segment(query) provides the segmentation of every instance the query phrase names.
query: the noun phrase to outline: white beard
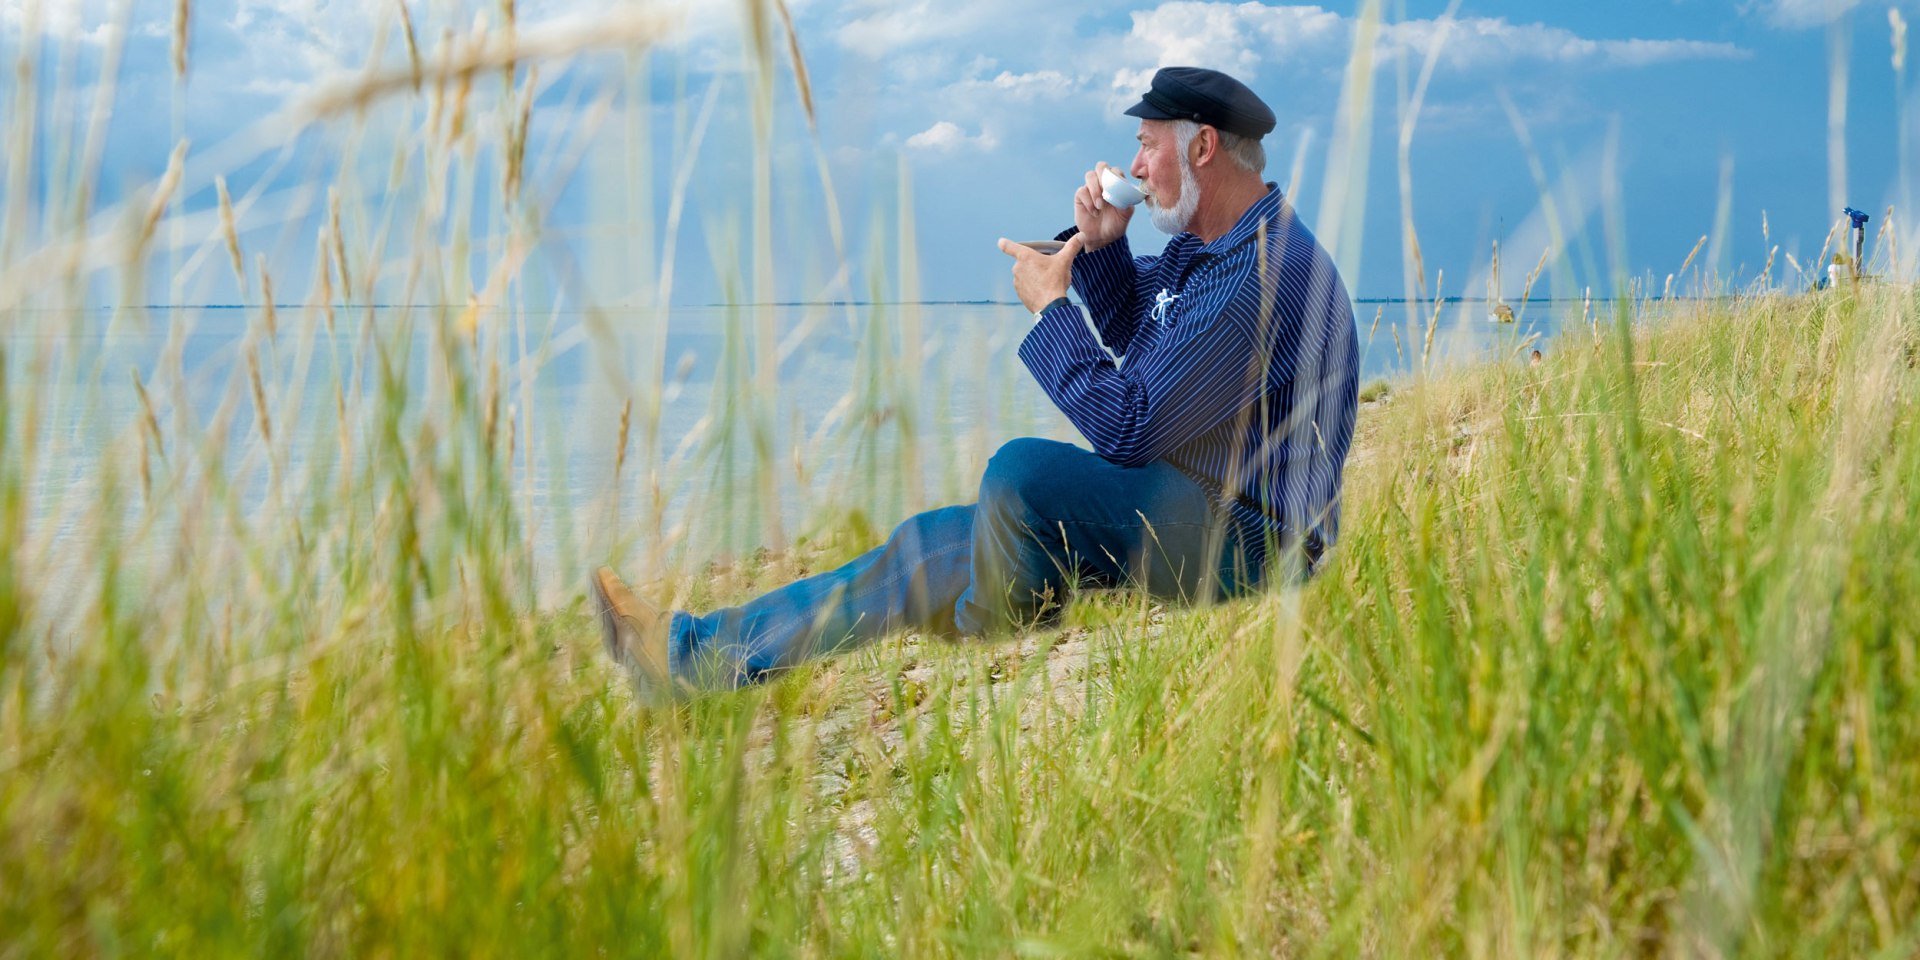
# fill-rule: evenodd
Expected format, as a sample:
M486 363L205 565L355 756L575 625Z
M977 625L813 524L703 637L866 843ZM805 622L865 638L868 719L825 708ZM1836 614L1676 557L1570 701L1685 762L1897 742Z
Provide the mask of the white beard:
M1175 235L1185 232L1195 213L1200 199L1200 188L1191 166L1184 154L1180 158L1180 198L1172 208L1159 206L1154 198L1150 197L1145 202L1151 222L1156 229L1166 233Z

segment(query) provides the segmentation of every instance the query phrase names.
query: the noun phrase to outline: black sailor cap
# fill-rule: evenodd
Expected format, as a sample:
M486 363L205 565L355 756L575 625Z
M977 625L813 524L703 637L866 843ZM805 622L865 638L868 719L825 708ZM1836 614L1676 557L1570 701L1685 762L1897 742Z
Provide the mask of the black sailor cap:
M1141 101L1125 111L1127 115L1154 120L1189 120L1215 127L1224 132L1257 140L1275 128L1276 121L1273 112L1249 87L1229 75L1210 69L1194 67L1164 67L1155 73Z

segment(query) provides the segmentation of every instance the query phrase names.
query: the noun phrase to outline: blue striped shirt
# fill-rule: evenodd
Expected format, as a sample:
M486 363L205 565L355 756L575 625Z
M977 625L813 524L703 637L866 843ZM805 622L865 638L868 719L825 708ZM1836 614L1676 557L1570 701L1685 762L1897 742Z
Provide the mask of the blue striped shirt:
M1356 418L1358 376L1355 327L1348 293L1328 255L1271 182L1264 197L1249 207L1230 232L1208 244L1189 232L1174 237L1159 256L1132 257L1126 238L1075 258L1072 282L1093 318L1092 329L1073 303L1055 305L1040 316L1018 351L1041 387L1103 458L1125 467L1164 460L1199 481L1226 509L1246 545L1300 542L1310 563L1337 539L1342 473Z

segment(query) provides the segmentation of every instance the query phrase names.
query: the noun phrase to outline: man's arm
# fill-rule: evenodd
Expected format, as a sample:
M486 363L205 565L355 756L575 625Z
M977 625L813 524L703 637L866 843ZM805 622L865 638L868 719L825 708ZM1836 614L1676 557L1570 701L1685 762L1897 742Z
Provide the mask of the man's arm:
M1076 307L1060 304L1046 311L1020 347L1019 354L1046 393L1103 457L1122 466L1143 466L1209 431L1229 417L1249 407L1259 396L1269 375L1290 378L1297 351L1289 348L1266 355L1272 344L1296 344L1301 320L1299 310L1276 310L1268 320L1269 336L1255 337L1261 328L1259 283L1246 276L1230 289L1213 292L1190 290L1196 304L1220 303L1211 313L1191 312L1181 318L1179 327L1143 356L1130 358L1124 369L1117 368L1086 328Z
M1125 232L1133 214L1133 207L1110 204L1104 199L1101 175L1111 168L1103 161L1084 174L1084 182L1074 193L1074 225L1056 236L1061 242L1078 235L1085 248L1072 265L1072 285L1086 302L1101 339L1115 355L1124 355L1129 347L1141 313L1137 288L1141 276L1152 270L1159 258L1132 259Z
M1159 260L1157 256L1132 258L1128 241L1124 235L1102 248L1080 254L1072 265L1073 287L1080 295L1105 345L1117 355L1124 355L1136 329L1140 312L1139 278L1150 273ZM1077 227L1062 232L1056 239L1064 240L1079 232Z

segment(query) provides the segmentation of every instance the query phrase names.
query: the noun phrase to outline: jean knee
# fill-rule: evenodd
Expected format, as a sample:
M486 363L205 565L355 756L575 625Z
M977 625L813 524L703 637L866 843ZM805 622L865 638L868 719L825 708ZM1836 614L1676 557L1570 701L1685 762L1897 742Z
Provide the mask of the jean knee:
M1073 460L1089 454L1070 444L1047 439L1026 437L1013 439L1003 444L991 457L983 473L979 494L980 503L988 508L1020 512L1041 498L1044 487L1060 482L1063 472Z
M915 554L938 550L951 542L965 542L971 539L973 508L968 506L948 506L927 511L911 516L896 526L883 546L891 553L910 552Z

